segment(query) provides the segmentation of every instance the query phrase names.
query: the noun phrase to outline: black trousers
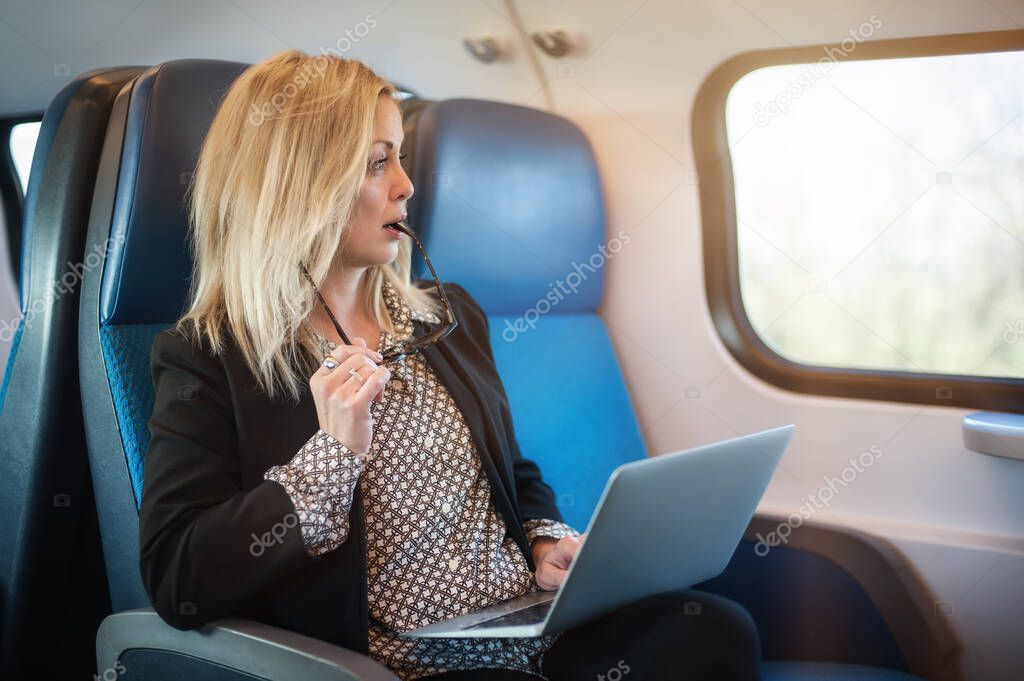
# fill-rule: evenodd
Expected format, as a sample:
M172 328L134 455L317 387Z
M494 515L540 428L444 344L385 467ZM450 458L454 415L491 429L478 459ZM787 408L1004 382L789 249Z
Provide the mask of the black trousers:
M545 676L552 681L759 681L760 641L753 620L742 606L726 598L694 590L683 590L660 594L626 605L599 618L565 631L543 655L541 668ZM524 672L498 669L474 669L420 677L434 681L536 681L539 677Z

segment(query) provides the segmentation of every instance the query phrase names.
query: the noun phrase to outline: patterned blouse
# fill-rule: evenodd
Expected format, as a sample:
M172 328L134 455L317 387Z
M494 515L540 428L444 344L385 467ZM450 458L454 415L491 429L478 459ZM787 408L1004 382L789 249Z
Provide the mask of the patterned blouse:
M491 502L490 485L461 412L421 353L389 366L393 373L382 402L371 402L374 431L368 460L354 454L343 444L320 428L287 464L270 468L263 477L281 483L294 503L305 545L312 556L329 552L346 540L349 530L349 512L357 483L364 494L367 547L370 656L392 669L403 680L454 670L489 667L521 670L543 677L540 659L559 634L530 638L399 638L397 634L540 589L512 536L505 539L505 524ZM379 348L381 353L412 336L412 319L440 323L433 313L412 311L390 283L384 282L384 300L398 329L394 335L382 330ZM533 519L523 522L530 543L537 537L580 536L575 529L556 520ZM335 343L317 335L327 355Z

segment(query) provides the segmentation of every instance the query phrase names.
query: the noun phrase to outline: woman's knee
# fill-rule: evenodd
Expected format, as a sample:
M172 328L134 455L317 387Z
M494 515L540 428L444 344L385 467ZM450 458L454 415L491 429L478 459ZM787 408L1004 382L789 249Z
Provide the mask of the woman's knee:
M595 620L564 632L544 659L544 672L552 679L595 678L595 673L610 669L618 661L624 661L637 678L655 681L682 678L721 681L754 681L760 678L760 642L756 627L749 613L739 604L720 596L693 590L682 590L662 593L633 602Z
M644 623L644 627L662 642L662 654L676 661L678 672L685 672L688 678L703 679L752 681L760 678L761 645L757 628L749 612L735 601L717 595L695 590L684 590L659 594L634 603L630 618Z
M706 592L689 589L661 595L660 602L660 611L675 624L687 630L689 635L704 639L706 643L721 646L738 654L747 654L759 660L761 644L756 625L750 613L740 604L730 599ZM654 602L659 600L656 596Z

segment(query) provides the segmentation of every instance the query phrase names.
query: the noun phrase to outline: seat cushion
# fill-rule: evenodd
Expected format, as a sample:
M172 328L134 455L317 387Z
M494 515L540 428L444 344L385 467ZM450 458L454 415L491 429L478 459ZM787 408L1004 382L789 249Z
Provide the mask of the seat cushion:
M116 417L137 507L141 506L144 456L148 448L150 436L148 422L155 400L155 391L150 372L150 355L153 342L157 335L168 328L169 324L125 324L100 327L100 340Z
M766 662L762 665L763 681L923 681L918 677L894 670L857 665L820 662Z

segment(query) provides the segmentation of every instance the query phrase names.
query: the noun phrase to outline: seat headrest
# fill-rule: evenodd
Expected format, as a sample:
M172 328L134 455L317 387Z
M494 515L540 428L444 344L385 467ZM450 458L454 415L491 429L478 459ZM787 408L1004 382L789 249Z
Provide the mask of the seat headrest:
M77 76L59 91L47 106L40 124L24 198L22 229L21 257L19 274L20 308L22 313L27 312L30 277L29 271L31 254L32 236L35 232L35 216L42 179L47 161L61 123L72 99L82 86L95 76L119 70L110 68L100 68L85 72Z
M565 118L534 109L497 102L455 98L433 104L420 113L412 158L415 192L410 204L410 221L418 231L440 278L463 285L489 314L520 314L533 308L562 312L595 311L600 304L603 287L603 267L614 246L604 249L606 225L602 191L592 147L579 128Z
M113 206L108 256L103 275L100 306L100 325L174 322L184 312L192 263L187 241L188 223L185 193L205 136L225 91L249 64L210 60L191 59L164 63L142 73L134 84L127 113L116 197Z

